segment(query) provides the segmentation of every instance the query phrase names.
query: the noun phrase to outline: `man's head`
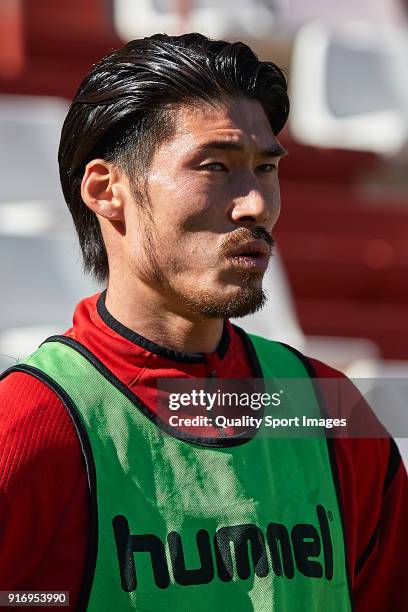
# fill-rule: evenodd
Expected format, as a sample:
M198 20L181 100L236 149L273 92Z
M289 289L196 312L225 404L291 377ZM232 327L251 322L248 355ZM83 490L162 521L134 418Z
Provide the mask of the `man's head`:
M261 282L265 266L260 253L253 257L236 256L242 246L265 251L279 211L279 195L276 168L281 152L275 137L286 121L288 109L285 78L277 67L269 62L260 62L245 44L210 40L198 33L176 37L158 35L129 43L94 66L79 88L63 127L59 155L60 173L63 190L79 236L85 268L101 280L112 277L113 271L119 267L156 291L161 291L193 312L208 317L239 316L258 309L263 299Z

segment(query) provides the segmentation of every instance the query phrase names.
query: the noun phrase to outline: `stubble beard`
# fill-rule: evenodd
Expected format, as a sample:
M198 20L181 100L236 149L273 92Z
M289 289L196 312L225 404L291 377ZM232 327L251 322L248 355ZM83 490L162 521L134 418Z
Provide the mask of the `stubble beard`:
M227 298L221 296L217 299L214 295L204 291L198 292L195 296L191 293L187 295L179 293L179 295L194 314L199 317L204 319L215 318L221 319L238 318L255 313L263 307L267 299L262 287L254 287L252 284L253 278L245 277L242 282L242 286L234 296Z
M262 309L268 298L261 285L255 285L258 274L245 273L241 276L239 288L233 296L227 298L223 295L216 296L212 292L201 289L192 289L186 291L174 285L164 273L160 266L157 256L161 246L156 244L155 238L158 234L154 229L153 222L145 225L143 244L147 262L144 268L144 278L149 279L149 283L159 289L164 295L177 301L182 305L183 310L186 310L196 318L203 319L220 319L239 318L256 312Z

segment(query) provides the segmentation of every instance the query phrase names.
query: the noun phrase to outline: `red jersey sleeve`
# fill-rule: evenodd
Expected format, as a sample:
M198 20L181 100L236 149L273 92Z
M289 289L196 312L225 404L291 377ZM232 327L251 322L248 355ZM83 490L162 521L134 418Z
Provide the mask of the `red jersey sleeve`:
M82 580L87 549L89 516L87 479L79 441L70 417L60 400L44 383L25 373L16 372L10 374L0 382L0 522L1 528L0 551L0 590L62 590L70 592L70 608L75 609Z
M333 440L337 468L340 503L343 519L346 542L346 551L348 562L356 612L367 612L375 610L401 612L408 610L408 582L406 571L408 556L408 477L395 441L388 437L381 438L337 438ZM318 378L341 378L348 380L343 374L316 360L310 359ZM356 389L349 380L353 389L349 394L345 393L345 397L355 397ZM351 412L345 407L343 413Z

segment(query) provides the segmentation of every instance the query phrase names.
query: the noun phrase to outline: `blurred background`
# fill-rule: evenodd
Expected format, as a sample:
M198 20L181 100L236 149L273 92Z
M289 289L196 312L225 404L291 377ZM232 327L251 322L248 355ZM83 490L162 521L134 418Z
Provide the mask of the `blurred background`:
M124 41L158 32L174 34L197 30L212 37L246 41L262 59L272 59L287 72L292 105L290 120L280 139L291 155L281 165L282 214L275 234L279 248L265 282L271 300L262 312L237 322L247 329L286 342L341 369L353 377L408 377L408 43L407 30L408 0L207 0L73 0L63 3L52 0L0 0L0 283L3 297L0 304L0 371L32 351L45 336L68 329L76 301L99 290L92 280L83 276L73 227L60 190L56 160L60 129L70 100L92 64Z

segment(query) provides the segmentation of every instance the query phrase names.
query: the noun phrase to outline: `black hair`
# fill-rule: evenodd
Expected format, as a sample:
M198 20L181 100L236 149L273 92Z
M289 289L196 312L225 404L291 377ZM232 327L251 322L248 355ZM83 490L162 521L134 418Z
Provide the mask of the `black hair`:
M165 139L171 136L173 128L171 110L179 105L200 102L212 102L243 96L258 100L262 105L275 135L285 124L289 110L286 80L281 70L272 62L259 60L250 48L242 42L231 43L219 40L212 40L198 33L177 36L160 34L132 41L111 53L94 65L79 87L63 125L58 157L62 189L78 233L85 269L102 282L108 275L108 260L97 216L82 202L80 188L85 166L91 159L99 157L117 164L125 170L131 182L135 183L147 168L154 151Z

